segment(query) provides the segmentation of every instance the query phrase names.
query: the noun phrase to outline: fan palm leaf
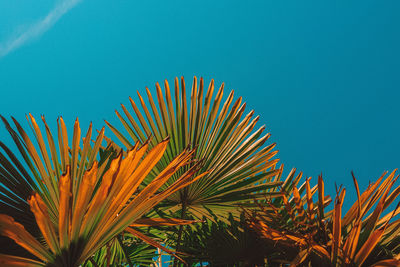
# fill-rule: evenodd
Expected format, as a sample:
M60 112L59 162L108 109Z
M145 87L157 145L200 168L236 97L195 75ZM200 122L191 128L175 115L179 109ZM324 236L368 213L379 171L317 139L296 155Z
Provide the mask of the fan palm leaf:
M325 212L326 203L327 199L324 195L324 185L321 175L314 190L309 187L309 178L305 183L305 192L302 198L295 184L293 188L292 205L284 195L283 199L284 206L280 207L275 206L272 212L261 205L259 212L246 211L249 226L270 242L275 243L277 251L288 251L286 259L290 261L292 266L310 263L319 265L338 266L369 266L373 264L380 266L388 262L400 265L396 254L388 255L385 251L399 252L394 248L399 246L398 231L399 233L400 220L390 221L400 213L398 206L394 210L386 211L386 215L382 216L385 211L397 198L400 192L400 187L391 190L398 177L394 171L385 178L386 172L376 182L372 184L361 194L356 180L353 175L358 199L348 211L342 217L342 208L346 191L343 187L338 189L333 210ZM314 203L312 197L318 190L318 201Z
M133 222L157 225L166 223L185 224L189 222L165 220L159 219L151 222L139 219L164 198L205 175L206 173L193 178L193 174L198 171L199 163L191 164L194 151L186 149L179 155L144 188L141 183L162 156L169 142L167 138L148 151L148 142L140 147L138 142L123 158L122 153L110 162L110 153L100 149L105 129L101 130L92 148L90 141L92 129L90 125L87 135L83 140L83 148L80 148L80 129L78 120L74 126L74 133L71 146L69 146L66 128L62 118L58 119L59 147L59 157L48 125L42 117L48 137L49 154L39 128L33 116L29 115L28 119L32 126L39 148L40 153L18 122L13 118L17 130L14 130L6 119L2 118L30 171L30 176L23 166L5 145L1 144L8 158L1 154L2 178L1 189L6 193L1 196L3 201L0 230L3 236L9 237L26 250L31 253L34 259L22 259L3 254L2 260L8 264L17 264L24 261L42 265L57 262L66 266L74 266L94 253ZM188 164L192 165L170 186L161 188L168 179L180 169ZM32 234L31 225L36 226L36 232ZM98 152L104 156L97 162ZM19 215L24 215L22 222ZM23 198L29 196L28 202ZM30 213L23 213L29 209Z
M140 108L131 97L130 102L136 117L132 115L123 104L122 109L126 117L115 111L126 132L125 134L110 123L105 121L122 144L130 149L137 140L143 142L150 134L155 137L149 144L149 148L169 135L171 141L164 156L149 175L149 180L153 179L168 163L171 159L188 146L192 148L197 148L195 157L204 161L199 173L210 171L207 175L181 190L171 195L159 205L172 211L183 210L199 218L205 216L212 218L211 214L227 218L230 212L236 212L231 208L241 203L263 196L260 192L276 187L282 183L270 179L279 171L273 168L278 160L273 158L278 151L273 151L275 144L264 146L271 134L263 135L264 125L254 132L259 116L253 118L254 111L244 115L246 103L242 103L241 97L234 101L234 91L230 92L223 104L224 84L218 90L214 99L212 99L215 89L213 79L206 91L203 78L199 82L195 76L191 90L190 101L187 100L186 85L183 77L180 82L175 78L174 97L172 97L169 84L166 80L164 92L157 82L156 87L157 101L151 95L150 90L146 88L149 105L146 104L142 95L138 93ZM176 175L167 183L172 183L180 175ZM280 194L272 190L271 195Z
M101 130L95 141L93 147L90 143L92 131L92 126L90 125L82 148L80 144L81 132L78 119L74 125L72 144L69 139L64 121L61 116L57 121L58 142L56 142L44 117L41 117L45 128L45 139L34 117L30 113L27 118L36 140L36 146L18 121L12 118L14 129L5 118L1 118L21 155L17 156L1 141L0 146L4 150L0 152L0 175L1 179L0 188L0 213L7 214L23 225L27 231L37 238L42 237L27 200L33 192L37 193L44 202L48 205L50 218L55 222L58 209L59 194L58 187L59 181L67 166L74 172L77 180L81 181L85 170L92 165L99 152L105 129ZM1 237L0 251L18 255L24 252L6 239ZM109 152L104 152L100 164L99 177L108 163ZM20 161L22 157L24 164Z
M0 162L3 168L3 173L8 173L7 178L9 183L2 183L1 190L4 192L10 191L4 197L5 203L10 209L14 207L13 211L8 210L7 214L17 217L16 210L27 210L28 204L26 201L33 191L37 193L49 208L49 215L54 221L58 212L58 203L60 200L58 185L63 174L67 171L67 167L77 181L72 189L72 191L76 197L85 172L95 161L99 151L104 134L104 127L99 133L93 146L90 143L92 132L92 125L90 125L84 140L82 149L80 146L81 136L80 122L76 120L73 131L72 144L69 144L69 139L66 127L61 116L58 120L58 142L56 143L48 125L42 115L42 120L44 125L47 138L47 145L40 129L33 116L30 113L27 119L33 132L34 136L37 141L37 147L16 119L12 118L16 130L14 130L5 118L1 117L21 155L24 160L25 164L20 163L15 155L3 143L1 146L9 158L2 154ZM108 155L103 158L98 175L102 175L106 167ZM28 166L29 172L23 167Z
M12 239L21 246L41 260L34 264L62 266L77 266L81 264L114 237L126 229L168 195L201 177L191 178L197 167L193 167L172 185L165 190L159 191L160 187L180 168L188 163L191 159L193 151L185 151L181 154L147 186L138 192L136 190L151 169L163 154L168 142L164 141L157 145L141 160L142 156L147 149L147 144L140 148L136 147L131 150L125 159L120 155L112 161L110 167L101 179L97 175L99 168L96 160L90 169L84 172L84 176L81 182L77 198L73 193L73 187L77 180L73 178L68 164L66 173L60 177L58 190L59 198L57 218L56 222L52 221L49 214L51 206L45 203L38 193L34 193L28 201L37 223L45 240L45 246L39 242L25 230L23 226L7 215L0 215L0 233ZM134 191L136 193L133 199L129 200Z

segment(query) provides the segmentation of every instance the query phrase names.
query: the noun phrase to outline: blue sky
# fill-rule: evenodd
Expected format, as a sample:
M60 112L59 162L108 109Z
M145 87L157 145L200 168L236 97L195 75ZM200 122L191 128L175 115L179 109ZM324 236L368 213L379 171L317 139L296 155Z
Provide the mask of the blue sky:
M136 90L143 91L146 85L153 89L155 82L183 75L189 82L194 75L204 77L207 83L213 77L218 85L224 80L228 89L234 89L237 96L243 96L249 110L254 109L261 117L259 125L265 124L280 152L279 156L287 168L296 167L315 179L322 171L330 194L334 194L334 183L343 184L348 188L348 202L355 200L350 171L354 170L363 188L383 172L400 166L400 130L398 105L400 97L400 68L399 1L222 1L149 1L57 0L27 1L2 0L0 4L0 48L41 22L56 9L65 4L72 5L58 12L39 35L32 34L18 47L0 58L0 113L23 121L26 113L31 112L36 116L43 114L53 123L59 114L71 125L78 116L85 129L91 120L97 128L102 127L104 119L117 122L113 112L122 103L128 103L128 96L136 96ZM9 139L4 128L0 132L0 139Z

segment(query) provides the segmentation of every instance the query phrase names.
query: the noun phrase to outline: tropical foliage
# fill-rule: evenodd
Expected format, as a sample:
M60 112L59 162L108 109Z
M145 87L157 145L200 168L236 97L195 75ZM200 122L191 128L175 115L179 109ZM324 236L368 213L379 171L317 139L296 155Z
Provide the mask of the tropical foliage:
M185 255L184 260L191 266L197 266L203 263L207 263L211 266L264 266L267 251L268 251L267 243L262 240L257 233L247 226L243 216L238 219L231 216L227 222L206 220L204 223L194 225L184 231L183 243L181 252Z
M280 262L284 259L293 266L302 265L325 266L400 266L400 260L397 256L399 252L399 233L400 219L392 220L400 211L397 206L387 211L400 193L400 186L391 191L394 184L398 177L394 171L384 179L385 173L374 183L369 186L361 195L357 181L353 175L358 201L342 216L342 208L346 190L342 188L337 189L337 194L334 205L333 210L325 212L327 199L324 195L324 184L321 175L318 179L318 185L311 190L308 178L305 183L299 190L294 186L290 200L284 195L283 200L283 205L276 205L267 201L268 206L273 208L273 212L260 204L258 212L246 210L247 224L269 243L274 245L268 260L272 262ZM318 200L314 203L313 194L318 194ZM306 188L303 197L301 195L301 188ZM388 247L392 249L384 249Z
M150 180L155 176L167 165L170 160L187 147L196 148L195 158L204 161L198 173L209 172L204 177L168 197L160 206L169 208L173 211L180 210L200 218L205 216L211 219L215 216L228 218L229 213L236 212L237 205L255 198L264 198L267 189L279 186L281 182L271 181L259 183L264 180L275 176L278 171L273 168L278 160L273 158L278 151L273 151L275 144L263 146L271 134L262 135L265 127L254 130L259 117L253 118L254 110L244 116L246 104L242 102L241 96L234 102L234 91L230 92L223 105L221 105L224 93L223 83L212 100L215 87L213 79L205 91L203 78L198 82L195 76L192 85L189 104L187 100L185 80L182 78L180 82L175 78L174 97L172 97L168 81L165 81L165 88L164 93L158 82L156 86L158 109L149 89L146 89L149 103L148 107L139 92L138 96L144 116L132 98L129 100L137 118L135 119L125 106L121 105L126 118L116 111L118 117L128 133L124 134L111 124L106 122L110 128L122 144L129 148L137 141L144 142L151 134L155 137L149 145L150 147L166 137L170 137L171 141L164 156L149 177ZM177 175L167 183L173 183Z
M122 153L111 160L108 169L104 171L105 162L100 166L97 160L86 159L87 151L94 151L88 148L90 138L91 127L84 141L84 146L81 152L78 146L79 141L79 123L75 124L71 159L67 156L61 158L61 165L54 156L52 167L50 163L39 129L31 115L30 120L33 124L41 151L47 165L47 170L40 168L41 172L32 183L36 188L27 201L37 226L40 230L43 240L30 234L23 225L16 221L9 215L0 214L0 234L8 237L24 248L39 260L35 260L7 255L1 255L0 261L7 266L15 266L24 262L36 266L78 266L88 259L117 235L125 230L143 239L147 238L132 228L135 222L137 227L144 223L148 223L148 219L141 219L148 211L166 197L206 174L193 177L193 173L199 168L199 164L195 164L183 174L172 184L163 190L159 189L179 169L191 162L193 151L185 150L179 155L145 187L139 188L147 175L162 156L168 143L168 139L163 141L155 146L148 152L148 142L140 147L138 142L123 158ZM18 123L16 123L19 131L26 144L27 150L34 159L38 159L36 151ZM150 224L155 225L171 222L170 220L152 220ZM65 172L58 177L55 170L63 168L62 164L65 164ZM68 152L68 143L64 144L61 148ZM12 202L7 201L8 207L13 208ZM40 161L35 161L37 166L42 167ZM88 164L84 171L86 160ZM81 158L77 159L80 152ZM15 180L20 177L16 175ZM63 125L61 120L61 130ZM63 140L68 140L66 136Z
M279 172L274 168L278 160L273 158L278 151L273 151L275 144L263 146L271 134L262 135L265 127L254 130L259 117L253 118L254 110L244 116L246 104L242 102L241 96L234 102L234 94L232 90L223 104L224 84L219 88L213 100L214 86L214 80L211 81L206 92L203 79L198 82L195 76L193 81L189 104L187 100L185 81L182 76L181 81L175 78L174 97L172 97L168 81L164 83L164 92L157 82L156 87L158 108L150 92L146 89L149 104L149 108L139 92L138 96L143 113L131 97L130 102L137 119L133 117L125 106L121 104L125 119L117 110L116 113L127 134L123 134L114 126L106 122L119 141L129 149L134 142L146 140L151 134L155 137L152 145L168 136L172 139L166 153L149 177L151 181L168 163L180 151L188 147L196 150L195 157L203 162L198 173L209 172L203 178L169 196L157 207L173 213L182 218L200 218L219 219L226 220L231 213L238 215L238 205L250 205L255 203L249 199L264 198L266 194L274 197L280 193L270 189L277 188L282 182L271 180ZM180 227L176 236L177 246L179 250L183 228ZM178 178L180 173L167 182L172 183Z
M130 98L133 114L122 104L122 113L115 111L122 127L106 121L106 125L116 137L106 136L104 127L94 135L91 124L83 137L78 119L70 135L62 117L57 120L57 127L53 132L42 115L43 126L39 125L30 113L27 118L32 134L28 134L17 120L1 118L12 140L18 154L10 146L0 141L0 266L160 266L162 252L173 256L169 263L177 266L400 266L400 226L398 197L400 193L400 186L395 186L398 176L395 171L389 174L385 173L361 193L357 181L353 175L357 201L347 210L343 208L347 189L337 186L334 201L325 192L325 182L321 175L313 187L310 179L292 169L283 180L284 166L277 167L275 144L267 144L270 134L263 134L265 127L256 127L259 117L252 111L245 114L245 105L240 97L235 100L232 90L224 100L224 84L216 91L213 79L206 90L203 80L195 77L189 95L183 78L175 79L173 97L167 80L163 89L156 83L156 99L146 87L147 103L139 92L137 102Z

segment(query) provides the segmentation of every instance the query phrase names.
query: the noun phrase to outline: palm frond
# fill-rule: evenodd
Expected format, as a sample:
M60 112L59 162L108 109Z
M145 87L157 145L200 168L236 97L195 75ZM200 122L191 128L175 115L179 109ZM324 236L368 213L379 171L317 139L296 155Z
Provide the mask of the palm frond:
M160 206L172 211L183 210L199 218L205 216L210 217L210 211L221 217L228 217L229 212L237 212L231 207L237 207L239 203L250 202L247 200L262 197L256 193L278 186L282 183L271 179L280 171L273 168L278 160L273 158L278 151L273 151L275 144L264 146L270 134L263 135L264 126L254 130L259 117L253 118L255 112L251 111L245 116L245 105L241 97L234 101L234 94L232 90L223 104L224 84L220 87L213 100L214 83L212 79L206 91L202 77L198 83L196 76L193 81L189 102L186 93L186 85L184 79L175 78L174 97L172 97L169 83L165 80L165 90L161 89L160 85L156 83L156 99L151 95L150 90L146 89L149 105L146 104L142 95L138 93L140 106L130 97L130 103L136 116L131 115L127 108L122 104L123 116L119 111L115 111L126 132L124 133L107 121L106 123L123 145L130 149L136 141L144 142L150 134L155 137L149 144L150 148L167 136L171 138L166 153L148 177L150 181L181 151L189 146L196 149L195 158L203 160L203 166L197 171L201 173L206 171L210 172L199 180L169 196ZM173 183L180 174L176 174L167 184Z
M170 140L164 140L149 150L147 142L140 147L138 142L132 149L127 152L125 158L121 153L110 162L104 161L100 166L96 155L91 154L99 150L104 129L100 133L94 147L89 147L91 128L83 141L84 145L80 150L80 132L79 123L75 123L72 145L68 146L68 139L65 126L62 121L59 125L61 160L49 157L39 130L33 118L30 117L43 159L42 161L32 142L19 124L14 119L19 135L5 122L16 143L30 168L36 187L27 202L31 211L34 215L32 220L40 230L41 237L33 236L23 225L12 218L10 213L0 215L0 234L13 240L19 245L36 257L38 261L31 260L38 265L55 264L59 266L77 266L81 264L109 242L117 235L122 232L139 219L161 201L170 195L193 182L203 177L206 173L194 176L200 167L199 163L193 164L172 184L167 187L162 187L169 178L182 168L192 162L194 151L187 149L175 157L151 182L144 186L143 181L152 169L162 157ZM6 255L2 260L14 261L16 267L18 260ZM60 176L56 170L63 172ZM49 143L53 143L50 136ZM106 170L105 165L110 165Z
M59 198L58 182L68 166L74 172L79 184L83 177L83 173L97 158L104 134L104 129L101 130L92 147L90 143L92 131L91 124L83 142L83 147L80 146L80 125L78 119L74 125L73 143L69 144L66 126L61 116L57 122L58 142L56 142L44 117L41 117L44 126L45 138L33 115L29 114L27 119L35 139L31 139L18 121L12 118L14 128L3 116L1 118L21 155L15 155L4 143L0 142L1 149L0 154L0 213L7 214L23 225L26 230L36 238L41 238L41 234L27 200L33 192L36 192L49 208L48 214L54 223L58 212ZM30 256L1 236L1 252L16 255ZM105 154L101 161L99 176L104 172L110 153ZM74 191L78 190L77 186Z
M391 190L398 177L394 171L384 179L386 172L376 182L372 184L361 195L357 181L353 176L358 198L357 202L342 217L342 207L346 191L343 187L338 189L333 210L324 212L328 200L324 195L324 184L321 176L319 177L317 186L314 190L309 187L309 178L305 183L305 192L303 198L293 184L293 190L292 205L286 196L283 197L283 207L271 202L259 206L259 212L245 210L249 226L263 236L266 241L275 243L277 251L290 251L285 258L291 260L292 266L310 263L319 265L340 266L369 266L373 264L377 266L383 265L387 262L400 264L395 254L385 254L381 251L392 251L396 254L394 247L398 247L399 241L396 235L399 231L400 219L391 222L400 212L398 206L382 217L383 213L399 195L399 187ZM318 202L313 203L312 196L318 191Z

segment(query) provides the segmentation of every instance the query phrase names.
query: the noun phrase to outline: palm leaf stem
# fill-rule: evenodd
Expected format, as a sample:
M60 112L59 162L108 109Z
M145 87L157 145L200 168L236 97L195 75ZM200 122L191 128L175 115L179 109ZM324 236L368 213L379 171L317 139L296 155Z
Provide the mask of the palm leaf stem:
M178 253L181 248L181 242L183 230L183 226L185 225L181 225L179 226L177 242L176 247L176 252ZM181 215L181 219L184 219L186 211L186 202L183 202L182 204ZM177 267L178 265L178 259L179 258L175 257L173 267Z

